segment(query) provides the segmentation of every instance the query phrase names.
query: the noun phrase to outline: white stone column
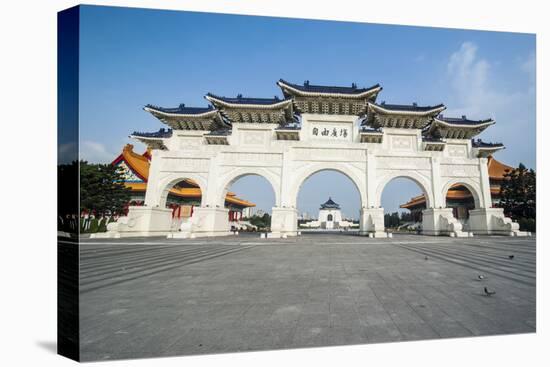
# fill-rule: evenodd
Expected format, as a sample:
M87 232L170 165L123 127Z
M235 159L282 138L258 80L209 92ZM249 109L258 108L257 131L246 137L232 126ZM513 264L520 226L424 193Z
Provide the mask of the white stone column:
M376 208L376 199L377 181L377 177L376 173L377 165L376 158L375 154L371 151L367 150L366 155L367 158L366 163L366 181L367 199L367 203L363 203L363 206L367 208Z
M194 237L201 237L222 236L231 235L228 214L229 216L229 209L216 207L198 207L194 209L193 218L191 228L191 235Z
M489 175L488 171L487 158L478 158L479 162L480 184L481 192L479 195L479 208L492 208L492 200L490 188L490 184Z
M426 209L433 208L446 208L446 193L443 193L443 187L441 181L440 158L436 157L431 157L430 162L431 164L431 193L429 192L426 194L433 196L427 200L426 199L426 203L430 202L430 206L427 205ZM430 190L430 188L426 189Z
M205 192L202 193L203 197L202 202L202 207L223 208L225 203L225 199L223 196L223 191L225 190L224 183L220 182L220 178L221 174L220 169L221 158L219 154L209 159L208 176L206 180L206 185Z
M147 182L145 197L145 206L150 207L158 207L160 203L160 199L162 191L165 188L159 187L160 171L162 160L160 156L161 152L155 149L151 151L151 160L149 170L149 174Z
M446 208L446 192L443 192L444 188L441 181L440 158L436 157L430 157L431 173L430 187L425 188L429 191L424 194L432 197L426 200L427 208L422 211L422 234L435 236L442 235L454 237L466 237L470 234L463 231L463 226L453 215L451 208Z
M278 238L292 236L297 236L297 223L298 213L295 208L274 207L272 208L271 227L271 233L267 236L273 238Z
M387 237L384 226L384 212L383 208L377 206L377 179L376 170L377 166L376 157L373 152L367 150L366 173L366 203L363 203L360 214L360 234L372 237Z
M221 171L220 173L221 157L220 154L210 157L206 186L203 193L202 206L194 208L194 213L192 218L191 233L191 237L206 237L231 235L229 219L229 210L225 208L224 185L226 183L220 181Z
M283 153L281 172L280 187L273 189L278 190L279 195L276 192L276 197L279 196L279 205L272 208L271 224L271 233L267 236L273 238L278 238L290 236L296 236L298 232L297 227L298 214L296 206L295 198L292 198L293 178L292 152L286 149Z

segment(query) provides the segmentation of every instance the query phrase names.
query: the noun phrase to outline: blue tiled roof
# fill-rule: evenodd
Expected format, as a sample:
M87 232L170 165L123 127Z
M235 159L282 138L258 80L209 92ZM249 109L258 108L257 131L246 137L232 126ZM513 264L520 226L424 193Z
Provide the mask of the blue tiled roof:
M479 120L475 120L467 119L465 115L459 118L451 117L445 117L441 115L436 118L438 119L445 122L453 124L464 125L477 125L483 123L491 122L493 120L491 119Z
M149 104L144 107L149 108L158 111L166 113L183 114L201 114L215 110L213 106L201 107L186 107L184 103L175 108L165 108Z
M167 129L161 128L159 131L155 132L138 132L136 131L131 134L132 136L150 138L168 138L172 136L172 129Z
M360 94L373 89L380 87L379 83L367 88L359 88L353 83L351 87L337 86L328 86L316 85L310 84L308 80L302 85L300 85L288 82L280 78L279 82L283 83L296 89L301 91L315 93L327 93L350 94Z
M407 111L420 112L424 112L443 107L445 106L442 104L437 105L433 106L420 106L415 103L409 105L401 104L388 104L384 102L381 103L376 105L387 110L398 111Z
M472 140L472 147L477 148L486 148L501 147L504 145L501 143L488 143L484 142L480 139L474 140L473 138Z
M335 203L329 196L329 198L325 203L321 204L321 209L340 209L340 208L339 204Z
M218 96L208 92L207 96L233 104L241 104L245 105L249 104L264 105L270 105L279 103L284 101L287 99L281 99L276 96L272 98L265 98L247 97L243 97L241 94L236 97L230 97Z

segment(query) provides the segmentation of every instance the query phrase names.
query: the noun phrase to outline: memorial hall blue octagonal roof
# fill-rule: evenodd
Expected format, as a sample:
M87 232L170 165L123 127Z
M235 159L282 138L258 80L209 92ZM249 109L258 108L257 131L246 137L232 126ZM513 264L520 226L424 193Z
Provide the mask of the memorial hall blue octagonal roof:
M321 209L340 209L340 208L339 204L335 203L329 196L329 198L325 203L321 204Z

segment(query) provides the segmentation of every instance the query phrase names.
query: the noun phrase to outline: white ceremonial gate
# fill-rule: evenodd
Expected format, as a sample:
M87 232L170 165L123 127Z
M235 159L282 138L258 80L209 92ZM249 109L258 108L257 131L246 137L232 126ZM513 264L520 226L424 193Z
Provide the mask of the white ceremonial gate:
M489 155L503 148L502 144L490 144L470 139L495 122L491 120L475 121L441 116L444 106L399 105L374 102L382 88L378 85L368 88L316 86L308 83L297 85L281 80L277 83L281 88L285 98L227 98L209 94L205 97L212 104L205 108L181 106L169 109L148 105L144 109L172 128L154 133L135 133L130 136L147 144L153 149L144 207L130 207L128 216L109 226L108 237L165 235L175 237L231 235L227 210L224 206L224 199L231 184L245 175L261 175L271 184L275 193L275 205L272 209L271 237L297 236L297 197L301 186L308 177L322 170L333 170L345 174L356 185L361 201L360 234L376 237L386 237L381 196L385 185L396 177L406 177L416 182L425 194L427 208L423 211L422 232L429 235L467 236L474 234L522 235L517 224L504 216L502 209L492 207L487 161ZM192 179L202 190L201 206L194 209L190 230L174 232L171 226L171 210L166 207L167 195L172 186L183 179ZM465 226L452 216L452 208L446 208L446 191L454 184L461 184L471 190L475 205Z

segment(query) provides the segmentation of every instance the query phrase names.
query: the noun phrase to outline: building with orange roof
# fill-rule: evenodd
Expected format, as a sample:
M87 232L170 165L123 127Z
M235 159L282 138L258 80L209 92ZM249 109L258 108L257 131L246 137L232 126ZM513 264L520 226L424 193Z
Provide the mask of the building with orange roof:
M113 160L112 164L119 167L123 173L125 186L131 189L131 199L127 206L140 206L144 205L146 191L151 157L150 147L142 154L134 152L132 144L127 144L123 149L120 155ZM193 207L200 206L202 194L198 185L192 179L186 179L173 186L169 191L167 201L167 207L172 208L174 217L187 216L191 216L193 212ZM237 197L235 193L228 192L225 201L225 205L229 210L229 220L233 222L249 215L249 209L256 206L255 204L241 198Z
M453 208L453 215L460 220L467 220L469 210L474 209L475 205L472 193L463 185L458 184L453 186L447 191L446 200L447 207ZM513 169L513 168L497 160L493 157L489 155L488 160L488 167L491 195L493 206L496 206L500 200L500 188L502 183L505 179L504 175ZM423 194L412 198L407 203L400 205L400 208L409 209L415 221L421 221L422 215L422 210L426 208L426 201Z

